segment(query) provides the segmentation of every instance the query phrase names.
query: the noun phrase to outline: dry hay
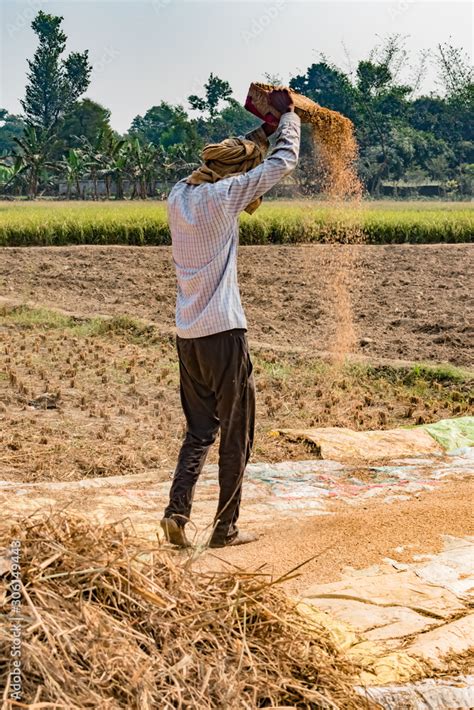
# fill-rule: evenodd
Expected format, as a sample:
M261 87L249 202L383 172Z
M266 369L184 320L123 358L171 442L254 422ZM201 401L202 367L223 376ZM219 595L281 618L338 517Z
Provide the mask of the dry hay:
M192 571L192 558L174 555L156 544L136 538L123 524L94 527L84 520L63 512L48 516L34 517L0 528L0 545L7 548L12 540L19 540L24 620L22 637L23 705L8 701L11 636L5 624L0 632L0 682L4 690L4 708L22 707L87 708L230 708L290 706L301 708L367 708L366 701L356 697L351 685L352 668L331 642L326 631L299 615L294 602L260 573L247 573L241 570L211 575ZM3 557L3 581L8 581L8 566ZM8 594L3 590L3 602L8 606Z

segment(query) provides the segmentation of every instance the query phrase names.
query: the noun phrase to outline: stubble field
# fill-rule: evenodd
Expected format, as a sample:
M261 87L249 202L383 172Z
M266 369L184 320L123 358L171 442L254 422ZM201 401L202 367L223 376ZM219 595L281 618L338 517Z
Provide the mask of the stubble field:
M168 247L90 247L12 248L3 250L0 270L2 374L0 379L2 478L21 480L70 480L156 469L157 476L165 476L172 470L185 427L179 403L179 379L173 332L175 285L171 253ZM303 444L289 443L270 435L275 427L341 426L368 429L410 425L473 413L471 358L473 341L471 289L469 283L474 264L474 251L467 245L423 245L359 246L351 285L356 342L349 360L335 368L331 363L336 321L330 306L330 265L336 263L342 245L242 247L240 251L240 279L243 302L247 313L258 395L257 437L252 460L273 461L308 458L313 454ZM213 450L208 461L217 460Z

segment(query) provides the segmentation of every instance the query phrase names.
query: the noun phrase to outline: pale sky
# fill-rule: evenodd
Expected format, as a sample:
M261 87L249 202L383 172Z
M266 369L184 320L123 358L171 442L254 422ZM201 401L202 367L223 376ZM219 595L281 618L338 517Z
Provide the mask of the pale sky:
M236 99L243 102L250 82L263 80L265 72L279 75L285 83L295 74L303 72L323 54L345 70L365 58L376 43L389 34L398 33L404 36L414 64L420 51L435 47L436 43L448 41L462 48L473 58L473 5L469 2L397 0L381 0L377 2L300 0L104 0L67 0L52 2L37 0L0 0L0 106L14 113L21 112L19 101L25 91L26 58L32 57L36 44L30 21L39 9L64 17L63 28L68 37L67 50L81 51L87 48L94 68L87 96L112 110L112 127L122 132L128 129L133 118L162 100L187 106L186 97L192 93L201 93L203 84L211 72L230 82ZM426 76L423 88L426 92L435 88L434 75Z

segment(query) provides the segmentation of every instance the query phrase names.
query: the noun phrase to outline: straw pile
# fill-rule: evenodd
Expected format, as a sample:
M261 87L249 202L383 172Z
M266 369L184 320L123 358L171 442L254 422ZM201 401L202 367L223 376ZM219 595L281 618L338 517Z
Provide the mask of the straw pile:
M8 547L12 539L19 539L24 615L22 650L24 707L85 708L161 708L224 708L228 709L285 706L304 708L368 708L350 687L351 668L335 648L324 631L299 615L293 602L260 574L241 571L208 575L191 571L192 558L178 556L146 541L137 539L121 524L94 527L82 519L63 513L33 518L0 529L0 545ZM4 708L16 707L8 699L8 680L11 642L8 627L0 629L0 684L4 689ZM3 556L3 581L9 581ZM4 592L2 602L9 604Z

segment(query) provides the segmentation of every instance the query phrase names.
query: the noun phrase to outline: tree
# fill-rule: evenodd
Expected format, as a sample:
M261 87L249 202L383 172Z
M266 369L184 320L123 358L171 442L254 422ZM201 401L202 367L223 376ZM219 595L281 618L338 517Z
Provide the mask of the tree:
M435 56L438 67L438 79L441 84L448 100L453 101L470 109L473 109L474 89L474 70L471 63L468 58L461 49L447 43L437 45Z
M197 156L190 156L189 152L185 145L179 144L166 149L161 148L161 154L159 158L157 173L157 178L166 183L174 183L188 175L198 166ZM163 197L166 191L166 185L165 190L161 194Z
M28 60L29 67L25 97L21 102L28 126L33 127L38 133L43 132L47 135L52 134L60 119L69 112L74 104L87 88L90 81L91 66L88 61L88 50L82 53L74 52L64 59L60 59L65 49L67 38L60 28L63 18L39 11L31 26L38 37L39 45L32 60Z
M133 119L129 133L132 137L136 137L143 143L151 143L156 147L160 146L166 148L177 145L185 145L192 149L196 147L199 141L195 126L189 119L187 114L182 106L173 106L163 101L158 105L149 109L143 117L139 115Z
M64 157L59 167L67 182L67 195L70 200L72 186L75 186L77 198L81 197L84 199L85 196L83 192L81 193L80 181L85 177L90 167L90 164L86 155L82 150L71 148Z
M211 120L197 119L195 123L197 132L203 143L218 142L229 136L241 136L254 129L261 123L239 103L231 97L226 107Z
M106 189L107 193L107 197L110 197L110 181L114 179L116 188L115 193L116 199L120 200L124 199L124 190L123 183L124 179L128 174L128 167L129 161L126 141L114 135L109 138L109 145L106 149L107 165L105 176Z
M94 198L99 200L98 185L98 179L104 179L107 197L110 197L111 178L114 174L118 182L120 180L119 198L123 199L123 192L121 188L123 177L127 167L127 160L126 153L123 149L127 146L127 142L107 126L103 129L101 129L95 140L91 141L83 135L81 138L81 147L80 151L85 159L89 175L93 182L94 190Z
M0 162L0 189L2 193L5 193L16 188L20 189L26 185L25 175L27 168L27 166L20 156L17 156L13 163Z
M321 61L310 66L305 74L293 77L290 82L290 88L308 97L323 106L341 113L352 120L356 119L356 110L354 90L348 77L341 71L334 66L325 61Z
M93 145L97 140L99 135L113 132L110 123L110 111L98 103L88 98L84 98L74 103L71 108L58 125L57 137L58 141L55 147L55 151L59 156L69 148L74 147L79 147L84 139Z
M211 120L217 115L220 101L228 101L232 94L232 90L229 83L223 80L211 73L207 82L204 86L205 94L204 98L193 95L189 96L188 100L192 109L203 112L207 111Z
M408 118L411 126L429 133L436 139L444 142L449 148L442 160L434 160L439 156L434 152L431 174L436 174L441 181L441 165L447 166L444 178L451 178L461 170L461 165L471 165L474 161L474 142L472 138L474 134L474 95L473 72L461 50L448 44L437 46L436 52L431 54L435 61L438 69L438 80L443 92L442 96L431 95L418 97L411 103ZM465 179L464 172L459 180L463 190L469 188L470 178Z
M24 123L21 117L11 114L5 109L0 109L0 155L4 156L10 154L14 149L16 145L14 139L16 137L21 137L24 129Z
M366 157L370 154L372 158L367 185L370 192L378 192L383 178L388 178L391 172L398 173L400 164L406 163L406 155L396 157L397 149L393 146L398 145L402 153L407 142L398 140L397 135L398 128L405 122L412 88L407 85L397 83L397 77L402 61L407 57L399 36L388 37L385 44L375 49L368 60L360 61L357 67L355 87L355 101L357 108L357 134L362 154L362 163L364 163L364 152L367 151Z
M141 144L138 138L133 138L128 141L125 148L128 162L127 164L129 173L133 183L132 199L136 194L142 199L146 199L148 194L153 194L158 168L158 158L161 150L151 143L145 144Z

